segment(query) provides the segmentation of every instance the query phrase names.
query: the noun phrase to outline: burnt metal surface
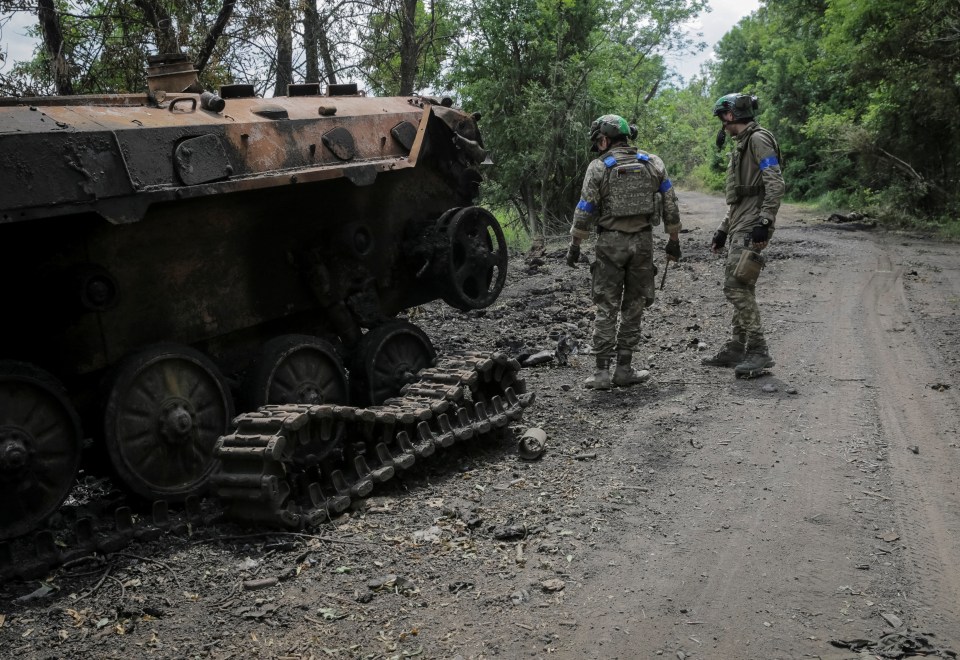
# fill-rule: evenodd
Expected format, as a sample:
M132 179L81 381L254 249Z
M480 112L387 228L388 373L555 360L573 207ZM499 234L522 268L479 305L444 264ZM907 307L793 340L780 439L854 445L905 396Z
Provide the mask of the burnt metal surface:
M378 406L365 408L330 404L272 404L237 417L235 430L217 441L218 470L214 478L216 499L203 501L192 495L179 508L157 499L147 514L134 517L130 506L92 506L55 533L45 530L13 542L0 542L0 579L36 579L54 568L81 558L117 552L136 540L154 540L167 535L185 536L204 528L206 534L217 535L223 514L244 524L286 529L312 528L348 508L351 502L370 493L377 485L456 443L479 443L493 437L521 418L524 409L533 403L516 361L498 353L465 352L442 358L421 372L396 395Z
M356 153L356 148L354 139L350 131L343 127L336 127L324 134L322 138L323 143L339 160L348 161L353 159Z
M194 73L189 63L166 60L157 68L150 94L0 100L0 272L6 309L18 321L0 326L0 358L26 364L65 384L64 415L83 420L82 436L106 446L113 470L128 489L145 499L181 500L203 492L215 467L213 441L227 431L235 401L258 407L276 391L302 402L337 400L353 386L341 364L397 367L390 346L381 328L404 309L442 298L462 310L491 305L502 287L505 250L494 218L473 204L481 177L477 165L486 158L475 115L419 97L371 98L349 86L328 89L327 96L304 95L259 99L242 86L224 87L219 96L180 83ZM411 377L433 350L425 340L398 353L408 369L388 385L357 380L372 401ZM22 438L12 431L4 436L0 488L17 488ZM53 503L4 521L0 535L23 535L60 503ZM289 355L274 343L283 337L314 337ZM0 427L11 405L0 400ZM69 467L59 471L61 486L72 477ZM284 380L293 371L313 376Z
M177 173L181 181L186 185L194 185L222 179L230 176L234 170L222 140L221 136L209 134L184 140L177 145L174 156Z
M31 530L58 508L72 487L80 456L80 425L61 385L50 375L30 365L11 361L0 361L0 501L0 540L18 536Z
M236 432L220 439L216 451L222 467L214 477L214 489L230 518L277 527L298 529L315 525L347 509L352 500L369 494L377 483L384 482L436 451L464 441L478 442L519 419L534 398L525 392L525 382L519 378L519 363L501 354L467 353L445 357L434 366L421 370L414 381L404 386L398 397L388 398L380 405L364 408L328 405L268 405L238 418Z

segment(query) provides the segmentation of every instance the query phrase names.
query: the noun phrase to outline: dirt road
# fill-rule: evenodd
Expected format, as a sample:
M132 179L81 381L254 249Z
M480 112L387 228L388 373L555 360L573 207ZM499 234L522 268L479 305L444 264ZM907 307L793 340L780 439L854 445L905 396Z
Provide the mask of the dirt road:
M682 193L684 259L645 319L651 383L603 394L582 389L593 358L575 353L566 367L552 361L524 370L537 400L518 429L540 425L549 435L549 449L539 462L520 461L511 437L487 446L456 449L386 485L355 510L310 535L259 536L238 528L234 539L199 529L193 537L133 547L86 570L60 569L46 580L49 594L17 601L42 585L8 584L0 592L0 647L5 657L426 658L875 658L883 649L960 652L960 411L956 314L960 303L960 247L862 227L825 224L793 206L782 209L758 292L776 367L764 378L737 381L731 371L699 366L726 336L730 312L721 295L722 261L705 248L724 206L717 197ZM412 314L443 352L468 345L526 356L555 346L563 334L588 344L592 319L586 268L567 269L558 243L543 261L515 257L508 288L492 308L465 315L433 304ZM243 579L281 577L273 587L245 592Z

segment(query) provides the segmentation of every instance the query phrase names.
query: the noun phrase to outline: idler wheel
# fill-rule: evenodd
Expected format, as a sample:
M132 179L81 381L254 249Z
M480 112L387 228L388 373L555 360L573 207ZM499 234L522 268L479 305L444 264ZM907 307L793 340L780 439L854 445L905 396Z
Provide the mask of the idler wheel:
M465 207L449 217L443 216L438 224L439 230L445 227L448 244L448 253L444 262L444 277L448 280L443 300L453 307L464 311L487 307L497 299L505 283L508 257L506 241L502 230L494 215L479 207Z
M432 366L436 358L434 347L425 333L414 325L404 320L394 320L371 330L365 334L359 343L351 373L354 401L356 405L379 405L389 398L399 396L401 387L416 380L416 374L422 369Z
M246 403L249 410L255 410L263 405L299 403L315 405L327 403L348 404L348 386L345 370L334 346L321 338L294 334L281 336L266 342L248 375L244 386Z
M204 491L215 466L213 451L216 441L229 430L233 414L233 402L226 383L215 364L201 353L187 346L164 344L146 348L127 357L118 364L114 372L105 409L104 435L111 462L118 475L129 490L146 499L179 501Z
M0 361L0 541L23 535L37 528L51 514L56 511L71 489L79 466L81 447L81 433L79 419L62 386L52 375L29 364L11 361Z

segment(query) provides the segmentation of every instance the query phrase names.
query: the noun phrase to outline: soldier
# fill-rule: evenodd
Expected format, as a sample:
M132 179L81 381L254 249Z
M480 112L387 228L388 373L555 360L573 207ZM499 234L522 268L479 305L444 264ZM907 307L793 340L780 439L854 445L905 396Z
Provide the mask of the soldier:
M596 258L592 265L592 298L597 307L593 343L596 360L596 373L585 380L585 387L603 390L642 382L650 376L647 371L636 372L631 366L632 356L641 343L641 321L644 308L652 304L655 296L652 227L660 222L657 205L662 205L665 231L671 237L665 246L668 260L678 261L681 255L678 236L681 227L677 198L661 158L629 146L627 140L636 137L636 129L618 115L604 115L592 123L590 134L591 150L600 154L588 167L570 231L571 241L566 257L568 266L575 268L580 258L580 244L594 226L597 233ZM614 354L618 360L612 378L609 371Z
M716 355L702 360L703 364L710 366L734 367L737 377L754 377L775 364L769 353L755 296L755 282L763 262L758 253L767 246L773 233L776 217L784 192L784 182L780 166L780 151L774 136L754 120L758 107L756 96L733 93L717 99L713 112L723 123L717 138L718 148L722 147L728 133L737 141L736 149L731 153L726 180L727 213L712 239L711 251L718 253L731 238L725 267L724 294L733 305L732 336ZM750 248L755 254L743 253Z

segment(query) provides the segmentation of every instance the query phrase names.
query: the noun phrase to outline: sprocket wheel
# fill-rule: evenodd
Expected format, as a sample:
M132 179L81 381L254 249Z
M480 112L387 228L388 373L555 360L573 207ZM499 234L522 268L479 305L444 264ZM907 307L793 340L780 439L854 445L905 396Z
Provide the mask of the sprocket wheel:
M143 349L122 360L115 370L105 409L104 435L110 459L119 477L132 492L146 499L180 501L205 491L215 465L213 450L218 438L229 431L233 415L233 402L228 388L216 365L201 353L189 347L175 344L162 344Z
M292 334L279 336L265 343L258 357L247 376L244 386L246 408L252 411L264 405L276 405L300 403L313 405L324 404L347 404L349 397L346 373L334 345L318 337Z
M449 251L445 266L448 289L442 299L456 309L465 311L487 307L497 299L504 285L507 273L508 256L506 242L502 229L494 216L481 207L465 207L446 219L446 215L441 218L446 229Z
M369 331L360 340L351 372L351 378L354 400L357 405L379 405L389 398L397 396L404 385L415 380L418 371L433 365L436 359L435 349L426 334L413 324L402 320L394 320Z
M81 435L79 419L62 386L52 375L30 364L12 361L0 361L0 502L0 541L23 535L35 529L60 506L72 487L79 465L81 450Z

